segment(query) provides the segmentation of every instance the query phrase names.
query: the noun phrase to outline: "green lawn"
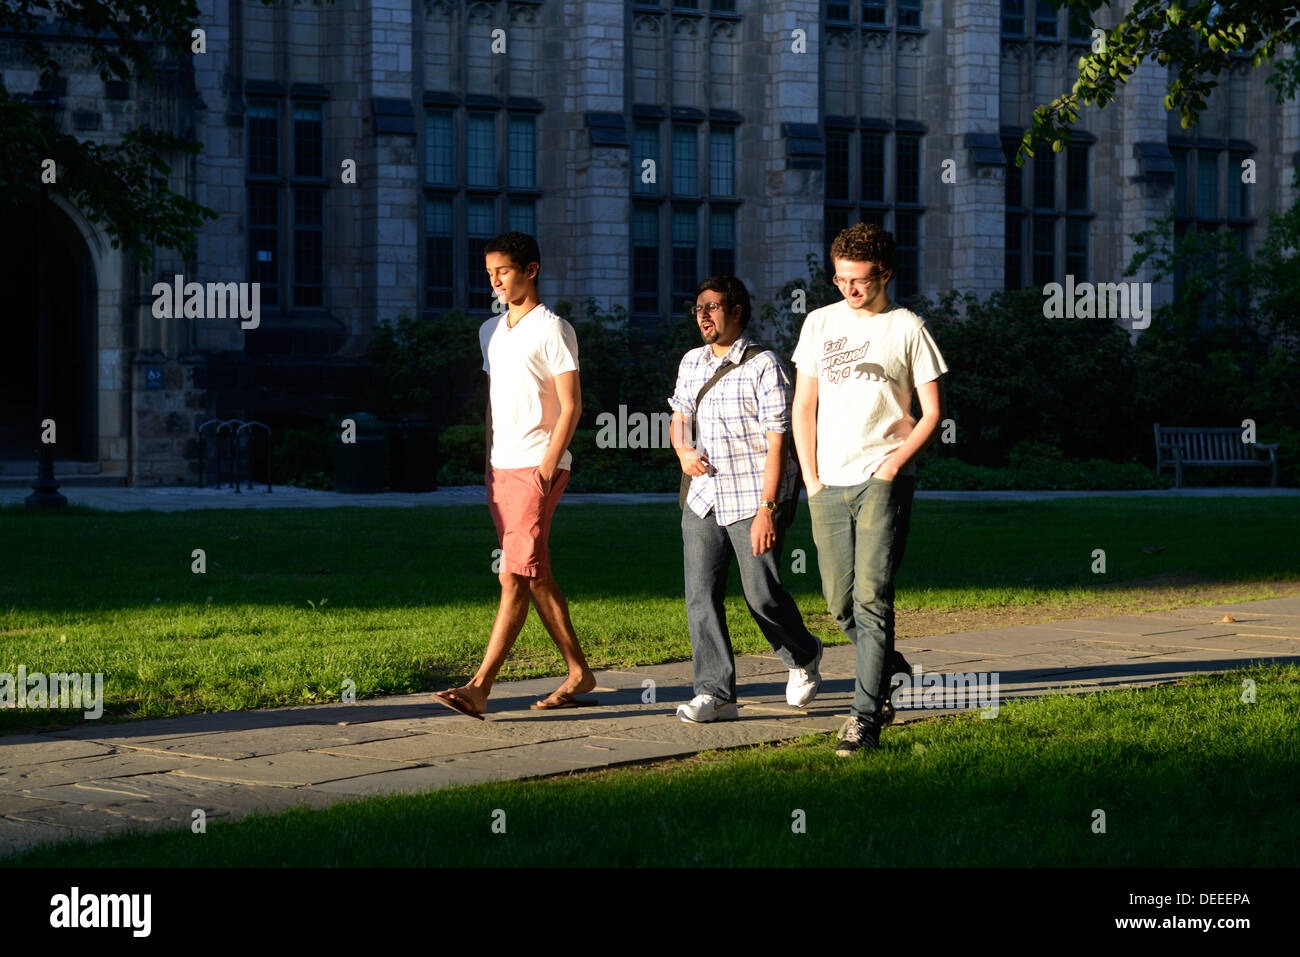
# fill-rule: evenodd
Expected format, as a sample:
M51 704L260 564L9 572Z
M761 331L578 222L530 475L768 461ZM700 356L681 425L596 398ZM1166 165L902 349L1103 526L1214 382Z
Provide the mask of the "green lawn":
M1300 858L1300 667L1252 668L1226 676L1198 676L1179 685L1012 702L992 721L972 714L926 720L884 732L880 751L834 758L830 735L811 736L792 745L756 747L648 768L616 770L541 780L489 784L228 822L212 821L203 836L185 830L36 849L4 864L45 867L402 866L1036 866L1175 867L1296 866ZM1242 702L1245 677L1256 681L1254 704ZM505 834L492 830L497 811L504 811Z
M485 507L101 513L75 508L47 514L14 507L0 510L0 671L105 673L105 720L337 700L347 678L361 697L446 686L475 670L496 608L498 586L491 567L496 538ZM1300 501L1293 499L1109 499L1026 503L918 502L898 592L900 635L927 613L975 609L986 627L1002 624L1009 609L1038 609L1049 619L1142 592L1140 583L1166 581L1230 583L1220 598L1267 598L1277 586L1300 580ZM673 505L611 506L569 504L558 511L552 536L555 575L569 598L578 635L594 667L624 666L690 658L682 589L679 513ZM795 548L804 552L804 569L785 578L815 632L842 641L825 618L805 507L787 543L787 571ZM533 615L502 678L558 674L559 656ZM738 654L768 649L746 612L734 573L728 614ZM67 713L0 710L0 733L74 721ZM206 550L206 574L192 573L193 549ZM1106 574L1093 574L1093 549L1106 551Z

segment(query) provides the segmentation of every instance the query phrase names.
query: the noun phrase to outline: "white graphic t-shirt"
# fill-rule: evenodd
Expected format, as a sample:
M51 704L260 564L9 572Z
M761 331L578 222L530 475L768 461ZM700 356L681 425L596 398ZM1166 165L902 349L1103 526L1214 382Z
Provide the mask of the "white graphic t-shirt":
M876 316L855 314L844 300L809 313L792 360L798 372L818 379L817 440L817 478L827 486L852 486L866 481L893 451L900 447L917 423L910 413L912 394L916 386L932 381L949 370L920 316L896 304ZM903 475L915 472L915 459L903 469Z
M540 304L527 313L511 329L506 312L483 323L479 334L484 360L483 371L489 374L493 432L490 462L494 468L509 469L538 467L544 457L560 412L555 376L578 369L576 336L571 324ZM571 469L571 453L566 449L558 464L558 469Z

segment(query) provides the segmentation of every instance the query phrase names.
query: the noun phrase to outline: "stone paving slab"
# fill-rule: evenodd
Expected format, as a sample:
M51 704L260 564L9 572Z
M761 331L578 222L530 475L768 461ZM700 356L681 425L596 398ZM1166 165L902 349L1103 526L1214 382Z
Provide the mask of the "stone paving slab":
M436 732L426 733L417 732L400 737L393 737L371 742L334 747L323 747L313 748L313 753L325 753L344 757L369 758L406 763L425 764L437 758L461 753L482 751L493 747L493 742L480 736ZM512 742L502 740L496 743L496 747L512 747Z
M928 636L908 640L922 647L939 647L959 649L971 646L986 647L1006 646L1019 647L1025 639L1024 626L955 632ZM1053 623L1033 627L1051 628L1041 640L1067 640L1072 637L1083 637L1094 633L1091 629L1084 627L1074 627L1074 622Z
M1098 653L1111 656L1132 657L1145 657L1168 653L1180 653L1190 650L1197 650L1195 646L1170 642L1164 643L1147 643L1127 637L1105 637L1093 636L1080 642L1079 646L1092 648ZM1035 647L1030 653L1051 654L1055 649L1050 645L1041 645Z
M789 670L778 656L753 655L739 658L736 662L736 675L738 680L748 678L769 675L777 675L783 687L788 678Z
M9 815L18 815L41 808L63 803L65 799L58 797L49 797L27 796L11 793L0 793L0 818Z
M0 736L0 856L46 841L188 825L195 807L212 817L238 818L254 811L278 812L298 805L319 808L373 794L415 793L488 781L542 776L649 761L836 730L843 722L853 691L854 648L839 644L824 651L822 692L805 710L784 704L785 668L774 654L748 656L737 661L740 721L692 726L675 718L676 704L692 697L690 661L598 671L598 707L532 713L527 706L556 687L557 677L497 684L486 721L477 721L435 704L427 693L319 705L130 722L90 723L59 732ZM1300 597L903 639L899 649L926 673L998 672L1000 699L1158 684L1192 674L1226 670L1257 661L1300 662ZM908 688L897 724L957 712L919 707L926 689ZM643 703L643 681L654 681L654 703Z
M497 747L590 736L649 723L660 723L673 716L676 707L658 704L613 708L591 708L569 709L542 714L527 712L489 712L487 720L481 721L449 712L448 720L438 722L440 730L449 734L471 737L486 742L496 742Z
M1248 648L1243 648L1242 652L1247 652L1253 657L1263 656L1272 657L1300 654L1300 642L1275 638L1261 638L1247 637L1234 640L1251 642Z
M638 666L634 668L620 669L624 673L632 673L638 675L643 679L647 677L654 679L658 684L665 684L684 681L689 684L692 678L693 665L690 661L661 664Z
M942 670L965 670L961 667L967 662L1013 657L1005 654L992 654L978 650L964 651L954 651L909 645L899 643L896 648L914 665L920 663L925 671ZM837 673L853 677L855 673L852 657L844 661L836 663ZM822 670L823 674L827 673L824 661Z
M132 752L119 752L104 756L97 756L32 765L0 768L0 792L24 791L36 788L94 778L123 777L140 774L169 771L204 763L202 759L168 757Z
M209 821L224 818L237 820L252 813L279 812L302 806L319 809L350 799L346 794L319 794L308 788L288 789L180 779L170 772L96 782L84 782L38 789L46 798L29 800L31 806L11 807L13 795L0 795L0 846L8 854L46 841L72 838L95 839L116 834L188 828L192 824L194 809L202 809Z
M1267 637L1290 641L1296 641L1300 640L1294 633L1297 629L1297 625L1284 626L1251 622L1244 623L1244 627L1250 630L1238 631L1237 635L1245 637Z
M756 715L742 705L739 720L686 726L686 735L675 725L683 722L666 722L611 732L611 735L632 740L659 742L685 742L692 752L742 746L797 736L790 733L790 729L770 714Z
M1081 619L1058 623L1048 623L1038 626L1052 632L1066 631L1099 634L1118 634L1151 635L1193 628L1192 624L1186 619L1165 618L1162 613L1124 618L1101 618Z
M373 721L359 721L357 725L373 730L376 734L375 741L390 737L396 738L419 733L444 733L452 730L453 712L439 707L435 712L431 707L426 718L383 718ZM447 720L444 724L432 719L445 716Z
M121 829L143 824L156 823L188 824L191 820L192 807L166 804L155 801L120 801L91 805L64 803L49 805L33 811L9 814L10 819L39 825L85 832L92 836L103 829Z
M611 693L622 694L634 694L639 698L643 688L643 682L647 676L631 667L624 669L612 669L595 672L597 683L597 689L591 694L598 696Z
M619 737L595 735L443 757L433 762L434 767L499 773L498 779L515 779L581 770L693 753L698 750L689 742L636 737L637 733L648 729L642 728L618 732Z
M1232 656L1256 656L1259 649L1272 644L1278 654L1295 653L1300 650L1293 646L1278 642L1277 639L1228 636L1218 636L1195 640L1190 640L1180 646L1181 650ZM1160 635L1161 639L1168 639L1172 636Z
M1189 669L1187 673L1197 673L1207 671L1220 671L1244 667L1252 663L1274 661L1300 662L1300 654L1269 654L1233 652L1224 653L1210 649L1169 652L1152 658L1159 664L1149 666L1142 662L1135 662L1135 668L1145 670L1159 666L1161 675L1167 673L1170 668L1183 667Z
M836 731L843 725L852 696L846 696L846 701L842 706L832 709L825 709L819 712L797 713L792 717L780 719L782 726L797 731L800 735ZM900 712L894 721L901 723L905 716ZM925 716L919 714L915 717Z
M106 744L88 741L70 741L52 740L48 735L36 735L0 736L0 766L6 768L25 765L33 765L114 753L114 748Z
M505 772L500 770L425 765L403 770L382 772L316 785L302 789L324 796L345 797L372 796L397 793L421 793L450 787L470 785L507 779Z
M183 820L188 823L193 809L202 808L209 817L225 815L237 817L258 809L283 810L302 805L317 808L329 806L334 800L321 798L310 788L290 788L187 777L174 771L114 779L94 780L34 789L32 793L39 800L56 803L84 803L94 806L111 806L116 803L153 801L159 804L185 808ZM0 807L4 807L10 796L0 796Z
M182 776L208 780L292 787L321 783L364 775L379 770L394 770L411 764L374 758L362 759L308 751L251 758L227 762L213 762L177 769Z
M105 738L105 742L147 753L234 760L356 744L404 734L400 731L377 728L368 723L342 725L299 725L277 728L253 728L246 730L173 737L162 740L149 739Z
M98 724L92 723L47 734L50 738L68 740L105 740L143 742L221 732L268 728L285 728L297 725L336 726L361 721L429 714L428 696L407 696L379 700L365 700L349 705L334 703L248 711L222 712L140 721L117 721Z
M1144 632L1142 637L1154 639L1166 638L1186 642L1195 642L1207 639L1228 638L1235 636L1236 632L1230 626L1222 625L1209 626L1173 628L1164 630Z

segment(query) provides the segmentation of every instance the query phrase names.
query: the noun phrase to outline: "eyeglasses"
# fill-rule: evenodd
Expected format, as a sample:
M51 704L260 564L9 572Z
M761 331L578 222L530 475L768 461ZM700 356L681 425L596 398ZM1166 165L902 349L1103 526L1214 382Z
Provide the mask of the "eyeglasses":
M724 303L719 302L707 302L701 305L699 304L692 306L690 311L692 316L698 316L702 313L706 316L710 315L714 312L724 308Z
M869 288L872 283L876 281L879 277L875 276L864 279L852 279L835 275L833 279L834 284L842 289L847 287L851 288L854 292L865 293Z

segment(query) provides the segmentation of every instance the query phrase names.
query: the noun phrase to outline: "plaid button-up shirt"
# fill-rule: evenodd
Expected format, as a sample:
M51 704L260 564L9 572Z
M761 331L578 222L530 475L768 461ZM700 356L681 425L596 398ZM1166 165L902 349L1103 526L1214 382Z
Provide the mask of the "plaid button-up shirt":
M751 340L742 334L723 357L714 356L711 344L688 352L680 363L674 395L668 400L673 411L684 415L693 427L695 448L709 460L710 473L692 479L685 505L702 518L714 509L719 526L754 517L760 506L768 446L766 432L785 432L789 442L793 385L788 369L776 353L767 350L724 375L706 394L698 411L695 407L697 393L725 360L738 364ZM793 456L786 458L777 500L787 497L796 481Z

